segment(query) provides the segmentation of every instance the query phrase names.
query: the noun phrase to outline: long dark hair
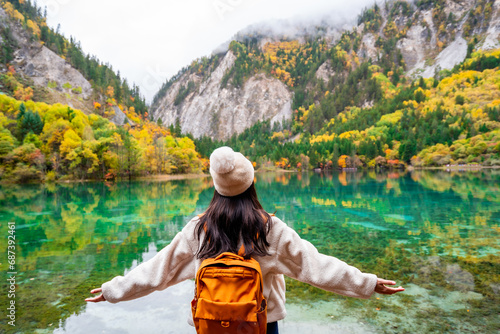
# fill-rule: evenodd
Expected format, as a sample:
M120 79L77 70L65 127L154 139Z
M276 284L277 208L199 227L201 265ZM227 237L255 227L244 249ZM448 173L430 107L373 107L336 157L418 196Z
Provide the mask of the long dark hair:
M206 234L203 242L197 253L197 258L203 259L215 257L224 252L229 252L238 253L240 247L240 241L243 243L245 252L244 257L248 258L253 255L257 255L261 256L268 255L268 251L269 244L266 237L271 227L272 220L269 214L265 212L258 199L254 184L253 184L243 193L239 195L231 197L226 197L221 195L215 190L212 200L208 208L200 218L196 228L196 232L200 241L203 232Z

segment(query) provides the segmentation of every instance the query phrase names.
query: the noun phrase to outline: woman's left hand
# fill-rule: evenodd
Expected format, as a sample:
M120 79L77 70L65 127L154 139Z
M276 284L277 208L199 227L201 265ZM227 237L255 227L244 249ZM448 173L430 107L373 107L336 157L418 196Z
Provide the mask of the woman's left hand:
M94 294L97 293L101 293L99 296L88 298L85 299L85 301L90 302L99 302L106 301L106 300L102 293L100 292L102 292L102 288L97 288L90 291L90 292Z
M381 294L393 294L405 290L403 287L393 288L385 286L385 284L391 285L395 285L397 283L396 282L379 278L378 277L376 286L374 291Z

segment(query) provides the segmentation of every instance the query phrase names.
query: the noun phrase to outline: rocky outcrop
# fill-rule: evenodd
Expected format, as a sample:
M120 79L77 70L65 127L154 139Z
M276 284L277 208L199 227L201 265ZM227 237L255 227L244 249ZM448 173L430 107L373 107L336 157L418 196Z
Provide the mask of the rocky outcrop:
M90 97L92 93L92 89L91 85L80 72L75 69L67 62L52 51L43 46L34 53L27 53L22 48L16 52L16 62L19 68L22 72L33 80L35 84L45 87L49 86L49 82L57 87L56 89L61 90L66 89L81 95L86 99ZM81 88L81 94L79 92Z
M450 36L455 36L444 49L440 51L437 42L439 38L437 28L434 23L431 10L417 12L419 16L407 32L406 37L399 40L396 46L402 53L406 66L407 74L413 77L422 77L426 78L434 76L436 72L446 69L451 69L464 60L467 54L467 42L463 37L463 27L468 18L469 12L475 8L475 1L466 0L460 1L455 1L447 0L444 10L447 17L451 14L461 21L456 24L448 23L447 30L451 31ZM496 0L493 7L493 16L490 22L484 42L478 46L484 49L492 49L500 46L498 39L500 28L499 0Z
M185 74L170 87L165 96L158 101L151 109L155 120L161 119L164 125L174 124L178 121L183 132L190 133L196 138L207 136L216 139L227 139L234 134L240 133L254 124L258 121L269 120L273 123L292 118L291 106L292 100L292 94L282 82L261 73L255 75L247 80L240 89L229 84L225 87L221 88L222 77L234 64L236 58L232 52L228 51L219 65L208 77L202 78L194 74ZM186 90L189 86L194 87L181 102L178 94Z
M124 112L117 106L113 106L112 108L114 112L114 114L112 118L110 118L110 121L116 125L121 126L128 124L132 126L136 126L136 124L128 118Z
M375 45L376 38L375 37L372 33L367 33L363 35L362 40L360 51L360 56L366 59L372 59L372 61L374 61L379 58L380 51Z
M415 68L412 73L418 73L419 70L423 70L419 75L425 78L431 77L441 70L446 69L450 70L456 65L462 62L466 58L467 52L467 44L466 40L459 36L437 56L433 65L427 66L423 63L418 64ZM421 67L417 66L420 65Z
M322 80L326 83L328 83L331 77L335 75L335 73L332 68L331 65L331 61L327 59L318 69L315 75L317 79L321 79Z
M32 79L35 85L46 87L51 86L62 92L66 92L80 96L87 100L92 94L92 89L91 85L79 71L74 68L67 62L51 50L36 41L31 41L29 36L20 23L11 20L2 8L0 8L0 20L2 28L9 26L13 39L17 42L18 48L14 53L15 58L12 62L17 72L23 74Z
M493 49L500 48L500 0L496 0L493 5L493 9L492 13L493 13L489 26L486 32L486 37L483 43L480 44L480 48L484 50L489 50Z
M410 75L415 74L420 76L426 66L427 58L431 55L436 48L436 30L432 18L432 13L430 10L422 12L416 21L408 30L405 38L399 40L396 46L400 50L406 65L406 69Z

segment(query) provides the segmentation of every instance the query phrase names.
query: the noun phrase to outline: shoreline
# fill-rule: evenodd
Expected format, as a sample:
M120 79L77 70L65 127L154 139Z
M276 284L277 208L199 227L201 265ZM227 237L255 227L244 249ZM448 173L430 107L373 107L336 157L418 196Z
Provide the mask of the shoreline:
M137 181L162 181L179 180L192 179L208 177L211 175L209 174L202 173L198 174L161 174L157 175L141 176L133 178L132 179L132 180Z
M468 165L462 166L453 165L449 166L445 166L427 167L415 167L409 166L406 170L410 171L415 170L446 170L444 171L450 170L454 171L471 170L492 169L500 169L500 166L492 166L472 165Z
M500 169L500 166L481 166L483 165L472 166L468 165L464 166L458 166L418 167L410 166L404 169L382 169L378 171L388 171L395 170L404 172L405 171L411 172L416 171L434 170L449 171L447 172L456 171L460 172L465 171L493 170ZM133 177L129 181L163 181L184 180L210 177L210 174L206 173L195 174L189 173L191 174L165 174ZM111 182L109 183L128 181L127 177L120 179L113 180L85 179L64 179L51 182L42 182L44 181L21 183L0 181L0 185L19 184L54 184L100 182ZM300 171L296 170L290 170L280 169L259 169L255 170L255 174L276 173L300 173L315 172L314 169ZM363 171L377 171L377 169L367 168L361 168L351 169L347 168L345 169L328 169L318 171L321 172L343 172L348 171L352 172Z

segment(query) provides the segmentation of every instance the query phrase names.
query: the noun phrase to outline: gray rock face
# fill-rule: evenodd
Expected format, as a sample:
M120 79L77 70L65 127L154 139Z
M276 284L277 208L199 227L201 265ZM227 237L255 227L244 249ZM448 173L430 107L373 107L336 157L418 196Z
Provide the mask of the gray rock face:
M20 24L11 20L2 8L0 8L0 23L2 27L9 26L11 29L11 33L19 48L14 53L15 58L12 63L17 71L31 78L36 85L44 87L48 86L49 81L54 84L57 90L64 91L63 85L68 84L72 87L66 89L68 93L72 89L76 89L81 88L81 96L87 100L92 94L92 89L91 85L80 72L73 68L70 64L46 47L35 41L31 42L28 34Z
M80 72L75 69L66 61L44 46L43 45L39 52L32 55L26 55L25 59L26 65L23 69L25 74L33 79L34 83L40 86L47 87L49 81L57 83L57 87L62 88L64 84L69 84L74 89L80 87L82 90L82 96L86 99L90 97L92 93L92 89L91 85Z
M437 56L433 65L427 67L423 66L424 71L420 75L425 78L428 78L434 76L435 72L444 69L452 69L456 65L462 62L466 58L467 52L467 44L466 40L459 36ZM420 67L416 67L417 71Z
M229 51L222 60L218 67L205 80L194 74L185 74L169 88L166 94L152 109L153 116L155 120L161 119L164 125L174 124L178 120L183 132L190 133L196 138L207 136L216 139L227 139L236 133L240 133L254 124L258 121L269 120L273 123L292 118L291 104L292 100L292 93L288 90L287 86L277 79L268 77L263 74L257 74L247 80L241 88L232 87L229 83L225 88L221 88L221 82L224 75L234 64L236 58L233 53ZM181 89L188 86L189 82L193 83L196 88L186 96L184 100L176 105L175 100Z
M468 17L468 12L475 8L476 2L471 0L454 1L446 0L445 13L447 16L451 13L460 21L455 33L455 40L450 43L437 55L437 28L434 23L431 10L421 12L420 16L410 28L407 33L405 38L398 41L396 47L400 49L406 64L407 73L411 76L416 77L421 76L425 78L432 77L437 72L444 69L451 69L465 59L467 52L467 42L462 36L463 31L462 29ZM499 37L500 35L500 0L496 0L493 6L493 15L485 34L485 40L476 47L487 50L500 47Z
M136 124L129 119L121 109L117 106L114 106L112 107L115 113L113 117L109 120L118 126L122 126L126 124L130 124L131 126L135 126Z
M425 60L426 53L430 47L429 42L429 29L422 27L422 25L414 25L407 31L407 37L398 41L397 46L400 49L408 69L413 69L416 65L421 63L424 64Z
M484 41L480 46L481 49L488 50L500 48L500 0L496 0L493 5L493 9L492 12L493 14L491 19L490 24L486 32L486 37Z
M379 58L380 51L375 45L376 40L375 36L371 33L367 33L363 35L361 48L360 53L361 56L367 59L371 59L374 61Z
M335 75L335 73L332 68L331 65L331 61L327 60L319 67L316 73L316 78L323 80L327 84L331 77Z

